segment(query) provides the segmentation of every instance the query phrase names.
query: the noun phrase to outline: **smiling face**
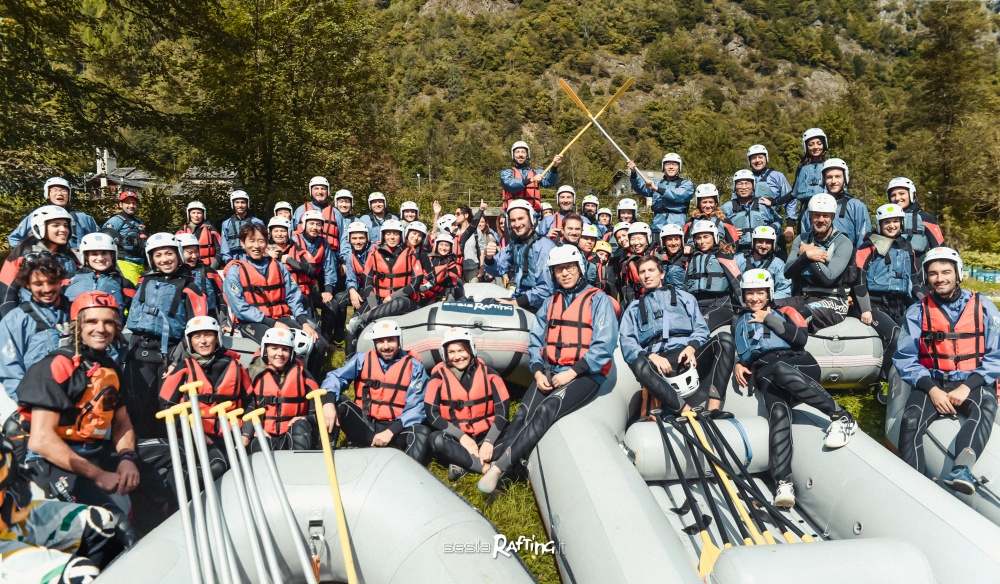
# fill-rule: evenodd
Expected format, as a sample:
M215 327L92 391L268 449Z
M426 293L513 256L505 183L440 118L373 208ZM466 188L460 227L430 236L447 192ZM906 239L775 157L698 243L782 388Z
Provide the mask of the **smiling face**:
M638 273L640 282L644 289L649 290L657 289L662 285L663 277L663 272L660 263L653 258L644 261L638 267Z
M105 351L116 337L120 328L118 311L112 308L104 307L93 307L82 311L78 317L80 339L81 343L90 348L99 351Z
M769 300L768 289L750 289L743 291L743 296L746 307L752 310L759 310L765 308Z
M418 231L414 230L410 230L407 234L407 246L415 249L421 246L425 238L424 234Z
M157 270L165 274L170 274L177 270L179 266L178 255L177 249L172 247L162 247L154 250L152 254L152 263Z
M812 225L813 232L821 239L826 237L831 232L834 215L833 213L810 212L810 218Z
M844 190L845 182L845 175L843 170L839 168L832 168L824 171L823 175L826 191L831 194L836 194L841 192Z
M313 199L321 203L325 201L329 195L329 188L324 185L313 185L310 189L310 193Z
M275 369L281 370L288 364L291 358L292 348L280 345L269 345L264 346L268 364Z
M680 167L678 163L670 161L672 162L665 162L663 165L663 170L665 175L670 178L674 178L678 175Z
M555 282L563 289L571 289L577 285L581 276L581 271L579 263L575 262L561 264L553 267L552 270Z
M255 230L247 232L246 236L241 241L244 250L251 259L255 260L259 260L263 258L266 252L267 246L267 241L263 234Z
M316 238L321 234L323 226L323 221L315 219L312 219L305 222L304 231L307 236L311 238Z
M398 353L400 346L400 338L393 336L376 339L374 342L376 351L381 358L385 360L392 359Z
M564 241L571 243L575 245L579 242L581 237L583 224L581 220L574 218L572 219L567 219L563 225L563 237Z
M699 212L705 215L711 215L715 213L718 207L718 200L714 197L705 197L698 199L697 205Z
M588 254L592 252L597 240L592 237L580 237L580 238L577 244L579 248L583 253Z
M810 157L818 157L823 154L824 148L822 139L818 137L815 137L808 140L806 144L807 151Z
M527 160L528 156L528 152L526 148L521 147L513 150L513 158L516 165L519 166L523 165Z
M891 219L886 219L879 222L879 229L881 234L887 237L896 238L901 233L902 227L902 220L899 218L889 218Z
M595 214L598 208L595 203L584 203L583 208L584 212L592 216L594 214Z
M395 230L382 230L381 235L382 243L389 248L394 248L399 245L402 237L402 232Z
M233 200L233 209L235 213L238 217L242 217L246 215L249 207L247 199L240 198Z
M270 235L271 239L274 243L279 245L283 245L288 242L288 230L284 227L274 227L270 229Z
M753 239L753 245L754 253L760 257L766 257L770 254L774 247L774 242L768 239Z
M417 220L418 214L416 210L408 209L401 212L402 219L406 222L412 222Z
M628 235L628 241L630 250L635 254L641 254L645 252L649 244L647 236L641 233L637 233Z
M446 350L448 366L463 371L468 367L472 359L472 355L465 341L453 341L447 345Z
M628 209L618 210L618 221L621 222L631 223L635 221L635 211Z
M527 237L532 229L529 211L523 209L517 208L508 213L511 231L520 238Z
M370 209L374 214L378 215L382 214L385 210L386 203L384 199L373 199L369 204Z
M104 272L110 269L113 265L113 255L111 251L89 251L85 252L85 258L86 264L96 272Z
M350 197L337 197L335 200L335 205L340 212L345 215L349 215L351 213L353 204L353 199Z
M889 197L890 201L898 205L905 210L909 207L911 200L910 193L908 189L904 187L898 187L889 192Z
M628 234L628 229L626 228L624 229L620 229L614 232L614 237L617 242L619 247L624 248L629 247L630 238Z
M437 255L442 256L451 254L452 250L452 243L445 241L440 241L435 244L435 251Z
M45 226L46 238L48 241L58 246L66 245L68 243L70 234L70 222L66 219L55 219L46 222Z
M753 195L754 185L753 181L749 180L738 180L735 184L735 191L738 197L743 199L748 198Z
M703 252L709 252L715 245L715 239L712 233L699 233L694 235L693 241L697 250Z
M568 211L572 209L574 202L574 194L569 192L562 192L557 195L557 203L559 207L562 211Z
M683 243L681 235L669 235L664 238L664 246L667 252L672 256L678 253L682 248Z
M128 215L133 215L136 213L138 206L138 201L133 197L131 197L121 202L120 201L119 206L122 211Z
M64 207L68 205L70 200L70 192L66 187L59 185L55 185L48 188L48 199L52 204Z
M749 162L752 170L759 172L765 168L767 164L767 157L763 154L755 154L749 157Z
M37 304L50 305L55 304L59 299L61 288L59 280L50 277L39 270L35 270L30 275L28 282L28 288L32 298Z
M926 267L927 281L933 291L942 298L948 298L954 293L958 285L958 276L954 262L944 260L930 262Z
M199 261L199 247L194 245L190 246L183 247L184 263L190 267L194 267L198 265Z
M349 235L349 240L350 244L354 250L360 252L367 246L368 242L368 238L367 233L354 232Z
M216 350L218 346L218 338L215 332L209 331L198 331L189 335L189 340L192 350L197 354L203 357L207 357L213 354Z

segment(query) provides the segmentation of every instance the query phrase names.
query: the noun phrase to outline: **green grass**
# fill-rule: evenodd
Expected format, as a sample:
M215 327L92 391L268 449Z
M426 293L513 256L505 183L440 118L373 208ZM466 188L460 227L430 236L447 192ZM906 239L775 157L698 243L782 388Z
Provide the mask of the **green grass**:
M884 438L884 420L886 408L877 401L871 391L865 390L858 390L854 391L836 391L832 393L835 400L855 417L863 431L876 440L881 442Z
M1000 295L1000 283L988 282L967 278L961 282L961 287L971 290L996 295Z

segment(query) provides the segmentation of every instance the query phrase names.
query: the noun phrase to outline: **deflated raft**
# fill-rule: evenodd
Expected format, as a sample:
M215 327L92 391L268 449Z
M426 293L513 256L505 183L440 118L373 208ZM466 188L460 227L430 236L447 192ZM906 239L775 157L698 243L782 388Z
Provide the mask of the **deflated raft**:
M335 456L346 516L361 576L367 584L385 583L444 582L532 582L516 555L491 554L496 532L490 523L413 460L394 448L339 450ZM285 452L276 452L276 462L301 532L321 556L321 581L346 581L336 522L321 452ZM178 583L191 581L185 552L184 533L178 513L173 515L107 568L97 581L112 584L131 584L151 582ZM238 555L245 582L258 582L239 505L248 504L239 498L231 472L220 478L220 502ZM268 526L272 529L288 582L305 581L274 490L267 479L258 481ZM267 477L265 462L258 453L252 459L256 477Z

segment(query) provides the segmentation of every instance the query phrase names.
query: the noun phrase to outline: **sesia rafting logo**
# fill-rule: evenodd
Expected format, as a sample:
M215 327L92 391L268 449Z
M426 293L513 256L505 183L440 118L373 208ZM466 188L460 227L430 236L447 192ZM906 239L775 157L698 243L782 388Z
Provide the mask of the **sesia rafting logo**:
M512 316L514 313L514 307L510 305L495 303L467 302L443 302L441 306L442 311L495 316Z

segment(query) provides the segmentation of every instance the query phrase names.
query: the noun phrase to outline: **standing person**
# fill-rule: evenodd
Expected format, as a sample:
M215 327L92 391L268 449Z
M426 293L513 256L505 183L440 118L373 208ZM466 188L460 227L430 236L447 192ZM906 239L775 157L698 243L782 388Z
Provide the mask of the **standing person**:
M334 330L345 328L347 307L349 303L357 313L366 304L365 292L368 288L368 274L365 270L369 254L375 246L369 242L367 227L364 223L356 221L349 224L346 229L347 245L341 250L341 263L344 267L344 291L338 292L335 298L335 319Z
M505 212L510 202L514 200L523 200L528 202L535 213L542 213L541 188L550 188L559 183L558 167L564 158L560 155L556 155L553 159L553 166L543 177L541 168L536 169L531 167L530 160L530 149L527 143L523 141L517 141L511 146L510 151L513 164L511 168L504 169L499 172L502 191L502 208Z
M658 182L643 178L632 160L628 164L633 192L642 196L652 198L652 209L654 216L652 223L653 233L657 234L666 223L683 225L687 219L688 206L694 194L695 185L692 181L681 176L683 163L679 154L670 152L661 159L662 177Z
M543 236L547 236L557 242L562 236L562 232L563 224L568 216L575 215L580 216L575 212L576 190L570 185L561 185L558 190L556 196L557 211L548 217L542 218L536 229L539 235ZM582 218L584 224L591 224L588 219Z
M484 270L484 258L486 246L491 242L499 246L501 239L497 232L491 228L486 216L487 209L485 201L481 201L480 209L472 223L475 227L463 235L463 274L466 281L473 282L488 282L494 279Z
M433 456L441 463L449 466L448 478L455 481L468 471L482 473L490 468L494 447L508 423L509 393L503 379L477 355L475 345L467 330L451 329L443 337L441 347L445 359L431 370L425 392L425 417L427 425L432 429L429 440Z
M747 160L756 180L756 197L761 198L767 198L779 205L781 201L788 201L785 205L786 213L791 205L790 195L792 188L784 174L770 167L769 152L763 144L754 144L747 149Z
M619 278L621 301L626 306L642 294L642 285L638 269L638 263L646 256L653 255L652 242L652 233L649 225L644 222L638 222L628 225L628 244L627 251L620 259L620 263L615 267Z
M921 472L925 471L922 443L928 426L940 416L957 416L961 423L954 440L954 465L942 482L959 493L973 494L977 487L973 467L989 441L997 409L996 383L1000 375L1000 314L993 302L981 294L960 288L963 264L958 252L948 247L938 247L928 251L923 260L923 267L930 292L919 302L913 304L906 310L905 325L893 360L900 377L913 388L902 415L899 438L899 450L903 460Z
M71 188L68 181L60 177L52 177L47 179L43 187L43 197L46 201L45 205L24 217L13 231L8 235L8 242L11 248L17 248L32 232L32 217L34 213L47 206L56 206L64 209L70 217L71 232L68 238L68 247L73 250L78 249L80 241L84 235L98 231L96 221L87 213L73 209L71 205Z
M534 378L514 419L494 451L494 464L483 474L477 485L480 491L488 494L494 491L501 477L528 456L552 425L559 419L581 408L592 400L613 366L613 353L618 341L618 320L609 297L586 282L584 260L578 249L571 246L560 246L549 251L546 265L559 289L544 301L537 314L537 320L530 333L529 366Z
M71 277L78 269L77 257L68 245L71 234L71 215L61 207L50 205L38 209L31 215L31 235L21 241L17 247L12 250L0 268L0 315L4 314L23 298L25 294L18 284L16 277L23 263L42 255L51 256L61 265L64 277Z
M302 231L294 236L296 251L294 273L295 279L302 293L303 303L311 316L318 312L322 322L321 331L326 337L335 331L335 311L332 305L337 286L339 257L337 251L330 246L328 238L323 236L324 220L322 213L316 210L305 211L300 218Z
M334 195L334 204L336 208L340 213L340 221L338 228L342 242L346 237L346 228L349 223L356 221L360 218L355 214L353 209L354 199L353 193L347 189L338 189Z
M218 271L200 262L198 256L199 246L197 238L191 233L177 235L175 238L181 251L182 269L186 266L193 282L203 294L206 301L206 314L216 319L221 323L228 334L232 329L230 319L222 290L223 282L222 277Z
M617 222L632 223L638 221L638 207L636 201L630 198L624 198L619 200L616 206Z
M362 447L394 447L405 452L420 463L425 463L429 454L428 429L423 423L425 414L424 399L428 375L420 361L402 349L400 328L394 320L383 320L376 323L369 334L375 348L352 356L339 368L328 373L322 384L337 401L337 413L332 418L341 426L350 444ZM350 383L354 384L354 400L342 399L342 392Z
M762 269L750 269L743 274L741 280L741 297L744 307L736 320L734 331L737 359L735 374L736 383L745 391L751 385L763 395L768 413L769 435L769 470L777 485L773 502L776 507L787 509L795 505L794 487L792 479L792 407L799 403L808 404L831 418L824 441L824 448L833 449L844 447L857 431L857 424L850 413L837 404L820 383L821 370L815 359L804 349L808 336L805 318L790 306L778 308L772 302L773 283L768 272Z
M695 191L695 209L688 220L684 225L684 232L686 236L685 244L689 246L692 242L691 228L696 221L709 221L715 225L719 236L719 240L731 245L735 246L741 234L722 211L719 192L716 186L710 183L704 183L698 185Z
M889 201L901 207L904 211L903 224L901 237L909 242L918 260L922 260L925 253L929 250L944 244L944 236L936 218L928 212L922 210L917 200L915 184L907 177L896 177L889 182L886 189L886 194Z
M847 192L850 176L848 166L842 159L832 158L824 162L822 174L827 193L835 198L837 205L837 210L834 220L834 227L848 236L856 248L860 247L871 230L868 208L862 201L852 196ZM809 216L807 213L802 220L802 233L808 233L811 229Z
M511 241L501 249L494 243L487 244L484 254L485 270L495 277L507 276L509 281L513 286L513 297L509 299L498 299L501 303L512 304L533 312L538 310L546 299L552 294L552 283L549 270L545 268L544 261L555 244L548 237L540 237L534 229L534 214L531 204L527 201L518 199L509 201L505 215L509 221Z
M786 204L787 211L786 224L784 235L786 241L791 241L795 235L795 226L800 222L799 209L807 206L808 202L813 195L825 192L822 169L828 154L829 149L827 136L821 128L809 128L803 133L801 141L803 155L796 170L791 192L792 199Z
M221 225L221 243L220 250L221 264L225 265L232 260L245 257L239 238L239 234L245 225L252 222L262 225L265 223L250 213L250 198L248 192L241 190L236 190L230 193L229 197L233 215L223 221Z
M410 223L419 220L419 206L413 201L407 201L403 202L400 206L400 219L405 228Z
M601 237L603 238L612 230L613 214L610 208L606 207L600 207L596 214L597 219L596 224L601 233Z
M591 194L584 197L582 203L582 210L580 214L586 219L587 224L597 224L597 214L600 203L599 198L595 195Z
M775 256L775 249L777 242L777 230L770 226L757 226L751 235L751 248L743 253L743 262L746 269L764 269L768 271L773 280L772 300L782 300L790 297L792 293L792 283L784 274L786 264L780 257Z
M71 302L80 294L87 291L98 290L110 293L123 310L127 310L135 293L135 286L118 271L118 265L116 261L117 247L110 236L102 232L86 234L81 241L80 250L84 264L72 277L65 289L65 296Z
M134 285L145 270L145 259L144 248L146 237L146 226L136 215L139 205L139 196L136 192L125 190L118 193L118 200L119 212L108 219L100 229L112 238L117 246L117 258L118 268L122 275Z
M399 218L388 211L386 196L382 193L377 191L369 194L368 199L369 212L360 217L360 221L367 225L369 232L370 241L377 242L381 241L381 230L385 222L389 220L399 221Z
M331 248L336 252L340 250L341 229L345 221L337 205L330 202L330 185L328 180L321 176L314 176L309 180L308 191L309 199L296 209L292 217L292 226L295 232L301 232L303 228L302 219L303 214L309 211L319 211L323 218L323 227L322 232ZM348 191L349 198L353 199Z
M781 228L781 218L772 210L770 194L766 197L756 197L756 178L752 171L743 169L737 171L733 177L733 188L732 199L723 205L722 212L738 231L739 235L736 245L736 252L745 252L751 250L751 236L755 228L759 226L770 226L776 230Z
M294 211L292 205L286 201L278 201L273 208L273 217L283 218L287 220L291 223Z
M686 273L689 254L685 253L683 227L672 224L666 224L661 232L661 246L657 254L662 263L665 274L665 283L679 288L683 288Z
M192 233L199 241L199 261L212 269L219 269L223 264L221 260L221 237L212 224L207 221L207 209L201 201L191 201L186 208L187 223L174 234Z

